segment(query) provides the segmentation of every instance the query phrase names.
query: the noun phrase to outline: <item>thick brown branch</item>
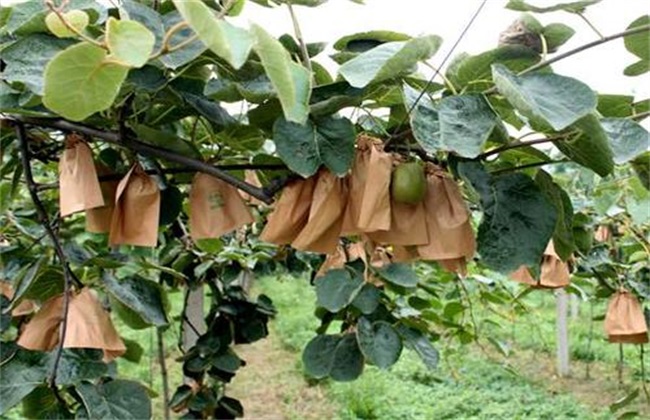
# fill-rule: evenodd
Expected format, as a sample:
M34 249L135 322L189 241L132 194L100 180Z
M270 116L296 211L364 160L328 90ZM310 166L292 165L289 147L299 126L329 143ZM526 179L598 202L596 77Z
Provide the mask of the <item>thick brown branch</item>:
M37 186L34 180L30 162L29 151L25 129L23 124L18 122L16 126L16 132L19 142L21 161L28 189L36 210L39 220L53 244L58 258L62 266L64 282L62 317L59 329L59 339L56 349L54 362L48 383L51 388L56 388L56 379L58 368L62 354L67 327L71 286L74 281L78 282L72 272L69 266L68 261L58 236L53 230L46 210L38 195ZM81 284L76 284L81 287Z
M166 160L178 164L196 171L211 175L241 190L265 203L269 204L273 201L273 197L260 188L251 185L224 171L202 161L181 155L170 150L151 145L132 138L122 140L118 133L98 129L81 124L61 119L52 119L17 116L11 116L16 121L37 126L57 129L65 131L76 132L100 139L106 142L130 149L138 153L152 157Z

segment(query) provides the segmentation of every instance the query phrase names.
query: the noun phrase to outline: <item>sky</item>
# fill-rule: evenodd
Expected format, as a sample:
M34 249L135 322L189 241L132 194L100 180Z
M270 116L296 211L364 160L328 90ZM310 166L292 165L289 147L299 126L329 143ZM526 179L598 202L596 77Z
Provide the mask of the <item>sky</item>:
M364 6L346 0L331 0L316 8L294 6L306 42L334 41L347 34L382 29L402 32L413 36L431 34L440 35L444 41L439 51L431 60L431 64L438 67L480 4L481 0L366 0ZM622 75L624 67L635 62L636 58L625 50L623 40L619 39L563 60L553 66L556 73L580 79L600 93L634 94L640 99L650 97L650 73L633 78ZM496 47L499 33L506 29L521 13L503 8L508 0L488 0L479 16L452 55L462 52L476 54ZM650 0L604 0L588 9L585 15L604 36L623 31L633 20L644 14L650 14ZM259 23L276 36L286 33L293 33L292 23L286 7L264 8L248 1L241 16L232 21L244 26L249 22ZM563 52L599 38L598 36L579 16L562 12L535 15L544 25L558 21L576 29L576 35L559 50ZM568 0L529 0L532 5L545 6ZM324 53L316 59L326 65L329 60Z

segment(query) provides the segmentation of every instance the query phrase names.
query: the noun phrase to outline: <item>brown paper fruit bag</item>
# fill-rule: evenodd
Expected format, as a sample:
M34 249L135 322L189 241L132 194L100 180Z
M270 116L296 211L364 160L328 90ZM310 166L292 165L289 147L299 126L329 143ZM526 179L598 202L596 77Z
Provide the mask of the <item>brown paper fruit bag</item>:
M255 170L244 170L245 178L245 182L259 188L263 186L259 179ZM264 203L257 199L253 197L249 194L239 189L238 192L245 201L253 205L264 205Z
M90 348L104 350L104 361L108 362L120 356L126 352L126 347L114 327L107 311L103 308L94 291L86 287L79 293L70 297L66 333L63 344L63 348ZM52 351L59 341L59 329L63 314L63 296L61 295L47 301L32 319L25 327L17 343L21 346L28 349L46 351Z
M94 233L108 233L110 230L112 216L115 206L115 199L119 180L109 180L107 181L100 181L100 186L105 205L101 207L86 210L86 231ZM99 176L108 175L112 174L112 171L107 167L99 163L96 167Z
M36 305L34 301L27 299L23 299L11 312L11 316L15 317L27 315L33 313L36 309ZM0 294L3 295L10 301L13 299L15 292L13 286L8 282L0 279Z
M450 271L459 272L465 272L466 261L471 259L474 255L476 250L476 243L474 233L470 221L470 215L457 184L449 174L433 164L427 164L426 170L427 174L427 191L424 202L429 243L418 247L417 252L421 259L439 261L442 267Z
M288 185L283 189L280 197L274 206L273 211L269 214L266 225L260 236L261 240L280 245L290 244L297 237L304 227L308 220L315 184L315 178L312 177L307 179L294 181Z
M65 137L65 149L61 156L59 163L59 200L61 217L69 214L105 205L95 168L91 149L79 136L72 134Z
M567 287L570 283L570 271L568 263L561 260L555 251L552 239L547 246L543 256L539 280L537 280L531 275L530 271L527 267L523 266L518 269L509 275L513 280L536 287L553 289Z
M157 183L136 163L119 183L116 194L116 204L113 212L109 237L110 246L122 244L153 247L157 245L158 228L160 212L160 191Z
M643 311L639 302L635 296L624 289L622 289L614 294L609 303L604 323L604 327L610 342L615 343L626 343L639 344L648 342L647 326L645 317Z
M304 227L291 244L295 249L328 254L335 252L341 232L346 203L347 194L343 179L339 178L328 170L321 169L318 174L307 221Z
M343 224L342 235L350 235L381 230L389 230L391 225L391 215L390 184L393 158L390 154L383 151L383 141L362 134L357 140L357 150L354 163L347 180L349 197Z
M316 274L316 278L321 277L325 275L329 270L334 269L338 269L343 268L347 260L347 255L342 245L338 245L334 253L328 254Z
M391 199L391 228L387 231L382 231L370 232L367 234L370 239L378 244L407 246L414 245L426 245L429 241L426 223L426 212L423 202L413 205L397 202Z
M254 218L237 189L231 185L210 175L202 173L197 173L193 181L190 194L190 201L189 224L190 234L193 240L208 238L217 238L242 226L253 222Z

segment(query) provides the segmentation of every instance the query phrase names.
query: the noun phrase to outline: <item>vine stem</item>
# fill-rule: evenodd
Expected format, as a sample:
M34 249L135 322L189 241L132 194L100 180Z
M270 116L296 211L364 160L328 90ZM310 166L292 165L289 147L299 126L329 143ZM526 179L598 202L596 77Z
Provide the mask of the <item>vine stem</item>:
M133 138L122 138L117 132L106 131L61 119L49 119L18 116L12 116L12 119L18 123L19 127L27 124L73 132L81 133L91 137L96 137L108 143L114 144L154 158L158 158L179 164L188 168L211 175L243 191L267 204L271 204L273 200L273 195L261 188L256 187L226 172L200 160L180 155L170 150L158 147L145 143Z
M298 41L300 47L303 63L304 65L313 76L313 71L312 66L308 52L306 44L305 44L301 29L291 1L287 1L286 4L291 17L295 35Z
M577 12L579 13L575 13L596 33L602 40L604 37L603 35L584 14L580 12Z
M85 41L90 43L103 49L107 49L105 45L89 37L82 33L70 24L69 23L59 9L54 4L51 0L45 0L46 6L56 15L66 28L78 36ZM66 6L67 2L61 3L61 7Z
M72 273L66 256L59 238L53 229L46 210L38 195L37 185L34 180L30 160L27 136L23 123L18 123L15 128L19 143L22 166L29 192L35 207L40 222L53 244L58 258L63 270L64 286L62 316L59 327L59 338L55 352L55 356L52 370L48 379L48 384L52 389L56 389L56 381L57 373L61 358L67 329L71 288L73 282L77 282L79 287L83 286L75 277Z
M170 397L169 386L168 373L166 363L164 341L164 336L162 330L159 328L156 329L157 335L158 357L158 361L160 366L163 391L164 415L164 420L170 420L171 416L170 409Z
M514 167L497 170L490 172L491 175L496 175L532 168L555 164L565 163L572 162L568 160L545 161L535 162Z
M563 140L572 135L576 132L571 132L555 136L539 139L530 140L525 142L521 141L517 141L488 151L481 154L476 158L482 160L483 160L490 156L514 149L519 148L541 144L559 141Z

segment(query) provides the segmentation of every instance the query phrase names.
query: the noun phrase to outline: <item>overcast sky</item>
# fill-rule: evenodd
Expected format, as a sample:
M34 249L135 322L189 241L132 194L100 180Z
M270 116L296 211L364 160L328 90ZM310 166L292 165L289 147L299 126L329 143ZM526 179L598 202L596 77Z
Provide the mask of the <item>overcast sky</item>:
M431 61L436 67L440 64L480 4L481 0L367 0L365 5L359 5L347 0L332 0L316 8L295 7L306 42L333 41L345 35L370 30L386 29L406 33L410 35L436 34L442 37L444 42L440 50ZM628 77L622 74L623 68L638 60L624 49L622 38L559 62L553 67L557 73L581 79L601 93L616 93L635 94L639 98L650 98L650 76ZM521 13L504 9L507 0L488 0L480 15L455 52L479 53L496 47L499 33L509 26ZM604 0L586 10L586 15L604 36L622 31L639 16L650 13L650 0ZM293 32L290 17L285 7L270 9L248 2L242 15L234 21L245 26L249 21L260 24L276 35ZM559 52L565 51L599 38L578 15L559 12L535 15L544 24L560 22L573 26L577 33ZM562 0L531 0L530 3L541 6L555 4ZM329 60L324 54L317 59L324 63Z

